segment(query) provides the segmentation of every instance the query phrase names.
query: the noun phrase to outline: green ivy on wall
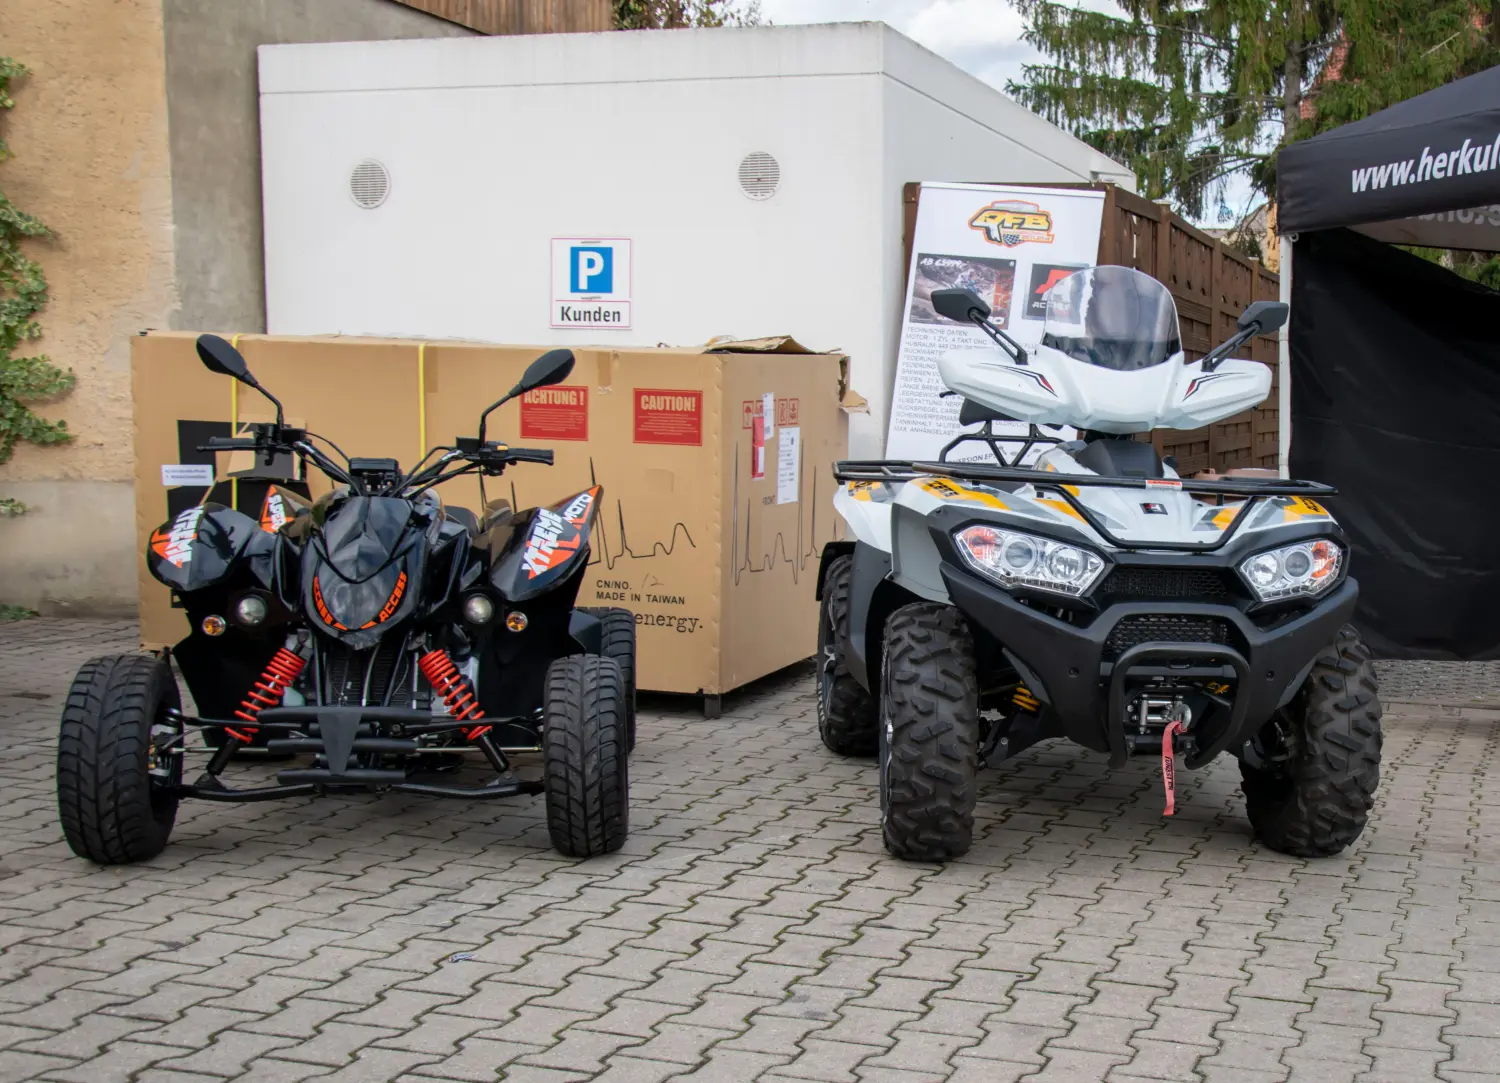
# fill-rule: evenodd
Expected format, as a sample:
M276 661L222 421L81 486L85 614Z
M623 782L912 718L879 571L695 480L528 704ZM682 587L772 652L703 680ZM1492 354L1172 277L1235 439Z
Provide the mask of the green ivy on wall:
M17 356L17 349L42 333L34 317L47 301L47 284L41 265L22 252L22 241L49 236L48 228L38 219L19 210L0 189L0 465L8 461L20 440L42 445L62 443L73 438L64 421L49 421L35 414L29 405L52 400L68 392L76 382L73 372L54 366L46 356ZM28 74L28 68L11 58L0 56L0 110L9 110L16 104L10 94L10 83ZM15 500L0 498L0 515L17 515L25 509ZM12 156L6 144L0 139L0 163Z

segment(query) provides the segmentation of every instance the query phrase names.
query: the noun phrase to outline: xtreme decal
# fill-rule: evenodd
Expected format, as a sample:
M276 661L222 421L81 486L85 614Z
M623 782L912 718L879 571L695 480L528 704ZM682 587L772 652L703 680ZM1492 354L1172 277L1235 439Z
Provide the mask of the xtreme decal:
M192 560L192 546L204 509L201 504L181 512L168 529L160 529L153 533L150 544L153 551L162 559L180 568Z
M563 563L578 551L581 535L577 527L555 512L544 508L538 510L531 532L527 540L522 562L531 579Z
M587 520L589 511L593 505L597 494L597 489L590 489L580 494L572 500L562 512L563 517L570 523L576 527L582 527Z

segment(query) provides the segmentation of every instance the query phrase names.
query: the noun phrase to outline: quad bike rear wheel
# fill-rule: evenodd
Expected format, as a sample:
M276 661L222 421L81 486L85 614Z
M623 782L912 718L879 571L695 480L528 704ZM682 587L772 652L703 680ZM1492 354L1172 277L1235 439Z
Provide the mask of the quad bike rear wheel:
M628 767L625 681L614 659L588 655L572 655L553 661L547 671L544 710L543 752L546 813L553 846L566 856L583 858L619 850L628 832Z
M1382 711L1370 655L1352 628L1345 626L1332 644L1319 654L1310 673L1292 701L1253 740L1254 762L1241 761L1242 783L1248 817L1257 835L1270 849L1304 858L1335 856L1362 833L1379 780Z
M894 856L913 861L939 862L965 854L971 845L976 801L980 720L978 683L973 638L961 614L954 607L924 602L905 606L893 612L886 626L882 680L880 740L881 817L885 846Z
M627 751L633 751L636 744L636 720L637 698L636 675L636 631L634 614L627 609L610 607L581 607L581 611L600 619L602 627L602 655L614 659L620 668L625 685L625 702L627 717Z
M75 854L101 865L117 865L147 860L164 851L174 824L179 799L168 791L180 780L180 756L158 756L152 739L180 731L180 723L171 723L166 712L180 707L180 693L170 668L162 659L146 655L120 655L93 659L80 668L70 689L61 719L56 770L59 813L66 841Z
M818 690L817 711L820 736L828 750L844 756L871 756L878 752L880 720L875 700L851 673L848 662L850 654L849 603L853 566L852 556L841 556L830 563L824 580L818 627Z

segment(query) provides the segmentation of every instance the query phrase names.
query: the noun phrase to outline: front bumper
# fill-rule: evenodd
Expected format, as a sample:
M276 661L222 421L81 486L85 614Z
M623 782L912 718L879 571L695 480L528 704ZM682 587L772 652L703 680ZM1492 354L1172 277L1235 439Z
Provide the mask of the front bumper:
M535 742L524 718L480 718L461 722L420 709L367 706L346 707L282 706L261 710L252 728L270 734L261 747L273 754L312 755L315 765L279 770L276 785L236 788L223 784L217 775L232 757L238 741L227 740L198 781L176 784L168 789L176 796L226 802L252 802L352 790L369 790L476 799L489 799L544 792L543 783L517 778L506 759L505 751L528 750ZM422 739L464 732L472 733L466 744L479 750L495 771L495 778L476 786L426 782L408 764L422 752L462 752L463 746L425 745ZM184 728L242 731L249 725L241 720L226 721L196 717L178 711L173 717ZM521 748L503 749L495 738L508 730L522 742ZM378 766L382 759L400 766Z
M1295 691L1318 652L1328 645L1353 614L1358 594L1357 584L1349 578L1310 608L1264 630L1235 606L1186 602L1123 602L1105 608L1086 626L1067 623L1017 600L1003 589L946 562L940 569L952 600L970 621L990 634L1019 662L1030 690L1052 710L1066 737L1086 747L1109 754L1111 766L1122 766L1129 756L1124 719L1129 676L1160 669L1180 678L1217 676L1232 671L1236 681L1232 709L1208 715L1195 733L1195 745L1185 760L1188 768L1198 768L1225 749L1237 749L1254 734ZM1141 642L1113 656L1105 649L1116 626L1125 618L1161 615L1223 622L1231 628L1230 643Z

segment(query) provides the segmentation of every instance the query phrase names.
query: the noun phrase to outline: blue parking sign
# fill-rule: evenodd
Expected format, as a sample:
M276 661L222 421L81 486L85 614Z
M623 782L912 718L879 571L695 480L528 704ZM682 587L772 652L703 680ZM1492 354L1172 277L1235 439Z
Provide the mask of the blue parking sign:
M607 246L573 246L570 250L570 291L575 294L609 294L613 292L614 249Z

